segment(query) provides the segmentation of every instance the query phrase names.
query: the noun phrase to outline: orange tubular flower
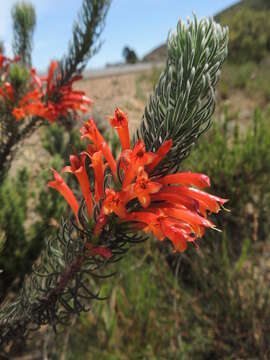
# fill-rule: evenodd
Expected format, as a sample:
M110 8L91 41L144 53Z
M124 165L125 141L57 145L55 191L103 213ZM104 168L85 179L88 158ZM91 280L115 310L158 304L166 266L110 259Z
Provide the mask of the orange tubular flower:
M168 192L166 190L162 191L161 191L156 194L151 195L151 200L154 201L165 201L169 203L176 204L181 204L191 211L198 211L199 209L199 202L194 199L189 197L182 194L179 194L175 192Z
M85 139L86 138L90 140L95 145L99 148L101 147L103 142L105 142L104 138L103 137L99 131L93 119L89 119L89 120L85 122L83 126L80 130L81 135L81 139Z
M191 228L187 230L185 227L178 223L173 219L169 218L163 214L155 214L147 212L142 212L138 213L131 213L128 217L129 221L138 221L140 222L138 228L143 230L146 233L153 233L158 240L163 241L166 237L171 240L174 245L175 251L182 252L186 250L187 246L187 241L193 241L196 239L191 236ZM145 223L145 226L141 227L140 223Z
M143 141L142 140L138 140L138 141L135 145L133 150L129 153L129 165L126 172L123 183L123 189L125 189L132 181L135 177L137 173L139 168L150 164L156 157L155 153L150 152L146 152L145 145Z
M52 169L55 181L50 181L48 182L48 186L57 190L58 190L65 199L70 206L74 213L79 223L78 216L79 205L73 193L69 187L65 182L64 180L56 170Z
M104 166L103 162L102 153L101 151L97 151L91 156L90 154L90 156L95 177L95 199L97 203L98 203L101 198L103 198L104 194Z
M151 201L150 194L154 194L156 193L161 189L162 185L156 182L152 182L148 177L148 174L144 171L142 167L138 169L138 174L135 183L126 188L125 195L126 193L126 200L127 202L131 200L132 199L137 197L141 205L145 208L149 206Z
M130 139L129 132L127 115L118 108L116 108L115 112L115 116L114 118L110 118L110 124L117 130L121 145L122 149L123 150L130 149Z
M106 193L105 191L106 196L103 202L101 213L105 215L109 215L113 213L115 213L120 219L124 219L126 215L126 212L125 203L121 195L123 194L115 192L113 189L106 189Z
M0 54L0 71L2 69L3 65L5 62L7 58L1 53Z
M47 94L49 98L52 94L54 90L54 86L53 81L52 83L54 73L58 66L58 62L56 61L52 61L49 68L48 75L46 81L47 79Z
M191 211L187 209L173 208L163 208L164 213L169 216L185 222L191 225L192 227L197 225L206 227L213 228L215 227L213 223L197 214L197 213Z
M67 84L60 86L57 84L57 80L62 78L59 74L57 78L55 78L55 71L58 66L58 62L52 61L50 65L47 77L37 77L35 72L32 68L31 74L32 74L33 83L37 85L42 94L46 98L47 104L43 116L52 123L61 116L66 116L69 111L76 111L87 112L87 107L91 105L92 101L87 97L86 97L84 92L72 90L72 83L82 78L80 76L76 76L71 79ZM41 83L42 81L47 83L45 92L42 92ZM55 98L54 94L58 94L57 99Z
M210 181L209 177L203 174L200 174L188 172L183 172L181 173L171 174L163 177L163 178L156 180L160 183L165 185L172 184L178 184L185 185L190 186L188 185L193 185L199 188L210 187Z
M172 139L165 141L157 151L155 154L157 155L153 162L148 166L147 165L147 170L150 174L153 171L156 166L160 163L170 150L172 146Z
M172 221L170 221L165 220L161 222L161 228L164 234L167 238L171 240L174 245L175 251L182 252L186 251L187 245L187 241L190 241L191 237L181 228L177 227Z
M21 107L23 107L28 104L38 103L41 104L40 101L42 95L39 90L36 89L28 93L21 99L20 98L19 105Z
M171 187L180 192L181 193L193 198L198 201L199 205L213 213L218 213L220 209L221 206L225 204L228 200L229 199L224 199L207 193L194 188L180 186L178 187Z
M138 228L143 230L146 233L153 233L157 239L161 241L165 239L165 236L161 229L160 219L158 215L151 212L143 212L139 211L141 212L133 212L126 215L125 220L126 221L133 221L138 222ZM145 225L141 226L141 224L142 223Z
M94 144L89 144L87 147L87 152L88 156L92 156L94 153L99 151L98 147Z
M91 101L90 99L86 97L83 93L79 92L71 92L63 95L59 104L59 110L60 112L64 112L68 110L79 110L84 113L88 111L87 107L83 105L85 105L90 106L92 102Z
M112 172L115 178L117 169L116 163L108 146L103 137L100 133L96 126L96 125L93 119L89 119L80 130L82 139L86 138L92 141L95 146L100 150L102 151L104 157L107 161Z
M14 108L12 112L13 115L17 121L18 121L26 117L27 116L24 110L25 109L19 108Z
M166 238L166 236L163 231L161 227L161 221L160 223L158 216L155 221L153 221L141 228L145 233L149 234L153 234L156 238L157 240L162 241Z
M36 89L26 94L19 102L19 107L13 109L13 115L15 116L16 120L20 120L27 116L31 115L32 116L37 116L44 117L45 113L46 113L46 109L43 103L42 104L40 100L42 96L42 95L39 90Z
M134 212L127 215L124 221L133 221L138 222L138 228L147 233L153 233L157 239L161 241L165 239L166 237L171 240L174 245L175 251L184 252L187 246L187 241L192 242L196 240L195 234L200 238L203 234L202 227L215 227L212 223L197 215L187 210L170 208L163 208L161 212L158 208L156 214L151 212ZM139 225L142 223L146 224L143 226Z
M80 185L86 204L88 215L89 217L93 217L93 208L92 195L90 190L90 186L88 176L86 171L85 162L86 155L81 153L80 157L73 155L70 156L70 162L71 166L68 166L64 167L63 171L65 172L69 172L73 173L76 177Z
M32 79L34 84L38 86L39 90L40 89L42 88L42 84L41 80L39 76L37 76L36 71L33 67L30 71Z

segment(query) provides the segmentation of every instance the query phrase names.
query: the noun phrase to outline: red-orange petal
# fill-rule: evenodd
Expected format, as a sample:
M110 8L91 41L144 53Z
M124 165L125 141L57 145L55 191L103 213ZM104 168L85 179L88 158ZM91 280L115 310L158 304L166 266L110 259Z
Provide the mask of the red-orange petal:
M216 213L220 210L220 206L227 202L228 200L229 199L224 199L196 189L188 187L180 186L179 186L177 190L179 192L191 197L195 199L204 206L206 206L209 211Z
M81 134L81 138L87 138L91 140L98 149L102 151L104 157L108 163L115 178L116 178L117 166L110 149L103 137L97 128L95 123L93 119L91 119L84 123L84 126L80 129Z
M53 75L55 71L58 66L58 62L56 61L52 61L49 68L47 80L47 93L49 97L51 95L52 87L53 89L52 82Z
M90 156L92 164L92 169L93 167L96 183L95 181L96 187L96 202L99 202L100 198L102 198L104 195L104 166L103 162L102 153L101 151L97 151L99 152L95 152L92 156Z
M157 221L157 215L151 212L145 212L139 211L141 212L133 212L129 213L125 216L125 220L128 221L135 221L142 222L146 224L152 223Z
M141 139L135 144L134 148L130 154L129 152L129 158L130 162L127 169L122 186L124 190L131 182L132 182L138 171L140 167L144 168L144 166L148 165L155 159L156 155L155 153L145 151L145 146L144 142Z
M55 180L56 181L50 181L48 182L48 186L55 189L60 192L70 206L74 213L78 221L78 215L79 205L73 193L69 187L65 182L64 180L56 170L52 169Z
M177 203L182 205L188 209L197 212L199 209L199 205L198 201L197 201L191 197L185 196L186 195L175 193L177 192L171 193L167 192L163 190L156 194L152 194L151 197L152 201L167 201L173 204Z
M182 252L184 252L187 248L188 235L182 230L171 224L165 221L161 221L161 228L166 237L170 240L171 240L174 245L175 251Z
M203 174L194 173L190 172L181 172L183 173L170 174L163 177L157 180L160 183L164 185L175 184L187 185L188 186L193 185L200 188L209 187L210 187L210 181L209 177Z
M138 199L141 205L145 208L146 208L150 205L151 201L150 195L147 193L142 194L144 193L140 194L142 195L138 195Z
M200 216L196 213L189 210L176 208L163 208L162 210L169 216L183 221L186 222L191 225L197 225L206 227L213 228L215 227L213 223L210 221Z
M103 202L102 209L102 213L105 215L110 215L111 213L115 213L119 218L124 219L127 213L126 212L125 204L122 199L122 193L116 192L112 189L106 189L106 196Z
M172 146L172 139L165 141L160 147L155 154L157 155L156 157L150 165L148 165L147 169L149 173L153 171L158 164L160 163L170 150Z
M130 138L128 124L128 119L126 114L118 108L116 108L115 112L115 116L114 118L110 118L110 122L113 127L117 130L121 145L122 149L123 150L130 149Z
M86 205L89 218L93 216L93 207L92 194L91 194L89 181L85 166L85 159L86 155L82 154L81 154L79 158L77 155L72 155L70 156L70 160L71 166L68 166L64 167L63 171L68 172L72 172L76 177L78 181L85 200Z

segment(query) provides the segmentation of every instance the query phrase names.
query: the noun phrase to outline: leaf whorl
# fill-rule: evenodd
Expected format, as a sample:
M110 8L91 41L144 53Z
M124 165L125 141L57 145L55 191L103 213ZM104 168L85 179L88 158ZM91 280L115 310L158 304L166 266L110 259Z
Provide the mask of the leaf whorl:
M198 21L194 15L194 21L188 21L187 25L179 21L176 33L169 36L167 44L168 54L166 66L145 109L141 125L135 138L142 138L145 142L148 151L156 151L165 140L173 139L173 147L168 155L155 170L154 175L162 175L178 168L182 160L189 154L194 143L211 125L211 117L215 109L215 87L218 81L220 69L227 55L228 35L228 28L223 28L212 20L204 19Z

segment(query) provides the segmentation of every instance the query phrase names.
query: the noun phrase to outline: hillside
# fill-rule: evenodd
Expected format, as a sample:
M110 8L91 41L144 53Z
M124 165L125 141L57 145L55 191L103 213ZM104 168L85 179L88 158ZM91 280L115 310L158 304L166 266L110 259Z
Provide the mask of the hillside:
M238 12L243 10L244 9L251 9L257 11L261 11L270 9L270 4L269 0L243 0L231 6L217 14L216 14L215 18L217 21L221 21L226 17L233 16Z
M243 0L215 15L214 19L224 25L229 26L230 32L229 55L229 60L239 63L240 62L252 61L259 62L270 54L270 0ZM156 48L144 57L142 61L164 61L166 58L166 45L164 44Z
M223 25L228 25L230 30L229 55L229 60L239 63L243 63L249 61L259 62L270 55L270 4L269 0L245 0L235 5L216 15L216 20Z
M165 61L167 56L167 48L166 44L163 44L155 48L149 53L143 57L142 61L145 62L156 62Z

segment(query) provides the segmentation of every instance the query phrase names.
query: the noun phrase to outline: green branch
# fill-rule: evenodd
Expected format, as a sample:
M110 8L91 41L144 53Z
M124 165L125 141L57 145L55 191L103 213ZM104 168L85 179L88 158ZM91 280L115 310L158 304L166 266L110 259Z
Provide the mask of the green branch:
M165 140L173 139L173 148L154 173L158 174L167 173L179 167L180 163L190 152L191 148L202 133L206 131L211 125L211 117L215 109L215 87L218 81L221 67L227 55L228 35L228 28L223 28L212 20L205 19L198 21L194 15L194 21L189 21L187 25L179 21L176 33L169 36L168 41L168 56L166 66L153 93L150 98L145 110L140 128L137 132L137 138L141 137L145 141L147 149L156 151Z
M69 45L68 54L62 58L59 68L62 76L59 85L65 84L72 76L80 74L86 66L88 60L97 53L101 46L100 37L104 27L106 15L112 0L83 0L82 8L79 14L78 19L73 26L73 38Z

